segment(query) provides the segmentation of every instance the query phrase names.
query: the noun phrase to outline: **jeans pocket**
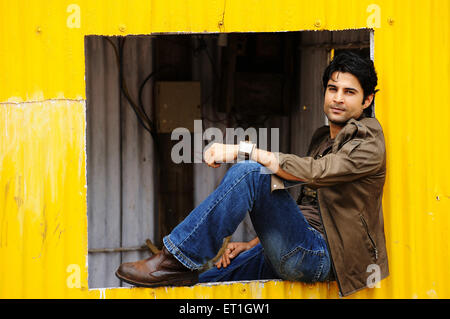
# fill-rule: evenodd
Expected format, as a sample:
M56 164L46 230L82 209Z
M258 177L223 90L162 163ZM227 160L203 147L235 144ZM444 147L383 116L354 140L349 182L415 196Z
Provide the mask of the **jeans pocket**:
M280 263L280 274L283 279L291 281L299 281L309 283L317 282L321 276L324 265L325 253L323 250L318 250L314 251L306 249L298 245L297 247L282 257Z

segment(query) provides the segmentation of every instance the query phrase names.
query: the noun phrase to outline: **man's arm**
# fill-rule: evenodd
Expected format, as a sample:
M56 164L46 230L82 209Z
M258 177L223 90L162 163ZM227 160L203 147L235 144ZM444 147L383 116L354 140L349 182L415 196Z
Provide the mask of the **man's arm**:
M350 182L357 179L377 172L382 164L385 157L384 140L373 138L365 140L359 139L355 139L342 146L337 153L330 153L323 157L316 159L309 157L302 157L292 154L287 154L277 153L281 156L278 159L275 153L266 151L259 149L255 149L251 159L258 162L280 177L286 180L303 182L320 187L333 185L346 182ZM212 167L219 167L220 163L234 161L237 157L239 145L232 145L220 144L214 143L205 153L205 162Z
M316 159L312 157L302 157L292 154L285 154L279 153L279 164L284 171L297 177L307 184L317 187L324 187L353 181L366 176L379 173L385 159L384 141L376 138L370 138L365 140L359 139L355 139L346 143L335 153L329 153L325 156Z
M204 158L207 165L214 168L219 167L222 163L227 162L231 162L237 159L239 147L239 145L223 144L218 143L214 143L205 152ZM279 164L278 160L275 154L271 152L255 148L252 153L251 160L255 161L261 164L280 177L286 180L297 181L303 181L295 176L290 174L282 169Z
M275 174L280 177L286 180L295 181L303 181L295 176L285 171L280 167L279 162L275 154L272 152L267 151L255 148L252 154L252 158L251 159L263 165Z

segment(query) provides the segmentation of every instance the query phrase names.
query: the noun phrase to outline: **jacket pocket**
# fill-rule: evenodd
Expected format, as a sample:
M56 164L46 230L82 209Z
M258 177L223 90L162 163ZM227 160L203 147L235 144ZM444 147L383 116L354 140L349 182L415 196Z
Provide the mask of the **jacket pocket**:
M361 220L363 226L370 242L375 255L375 260L379 259L378 258L378 251L374 240L369 231L368 226L363 216L360 214L359 216Z

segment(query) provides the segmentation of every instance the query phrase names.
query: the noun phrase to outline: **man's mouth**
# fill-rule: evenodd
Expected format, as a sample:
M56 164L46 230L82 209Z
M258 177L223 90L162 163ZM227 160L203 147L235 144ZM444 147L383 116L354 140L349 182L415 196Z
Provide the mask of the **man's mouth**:
M345 111L345 109L333 106L330 107L332 108L330 108L333 113L339 113L339 114Z

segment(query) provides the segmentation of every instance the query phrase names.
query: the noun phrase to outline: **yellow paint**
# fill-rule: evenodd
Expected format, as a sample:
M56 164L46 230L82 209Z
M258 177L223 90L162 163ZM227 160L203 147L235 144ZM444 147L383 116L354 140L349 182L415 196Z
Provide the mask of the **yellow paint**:
M0 255L0 295L10 297L39 296L63 296L67 295L66 280L66 263L78 264L85 271L87 249L86 212L85 143L85 101L51 101L0 105L0 168L0 177L1 193L0 198L1 220ZM87 274L81 274L85 280Z
M450 55L449 32L450 9L449 0L417 1L304 0L266 1L137 0L97 1L29 1L0 1L0 4L0 153L0 298L328 298L338 298L336 284L309 285L279 281L242 283L214 286L198 285L192 288L122 289L87 290L87 221L86 210L84 36L89 34L120 35L159 32L233 32L256 31L334 30L372 27L375 31L375 61L379 76L379 92L376 103L376 113L384 128L387 144L388 174L384 198L385 221L391 276L381 283L381 288L363 290L349 298L450 298L450 280L447 273L450 266L450 182L449 120Z

